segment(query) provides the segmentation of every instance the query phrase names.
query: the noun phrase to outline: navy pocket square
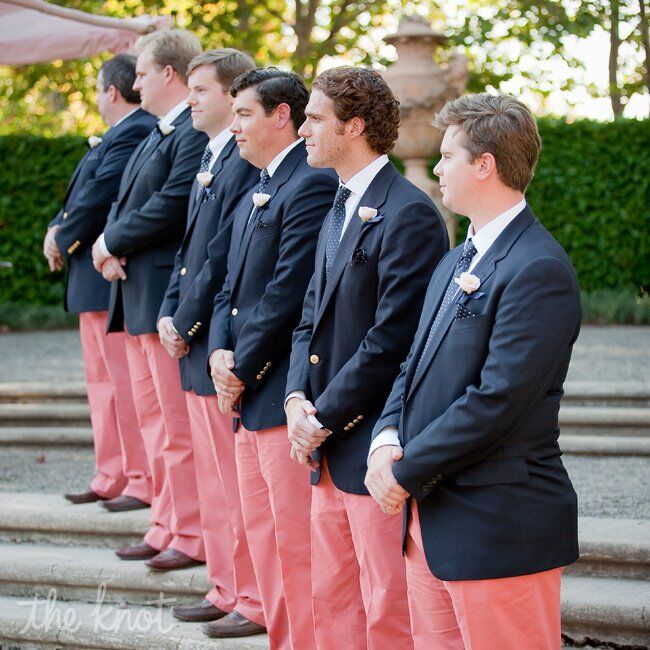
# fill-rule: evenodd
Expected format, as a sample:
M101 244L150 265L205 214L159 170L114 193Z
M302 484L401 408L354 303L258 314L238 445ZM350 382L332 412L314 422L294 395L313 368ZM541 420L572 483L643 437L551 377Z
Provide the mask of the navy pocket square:
M352 261L351 259L352 264L360 264L368 262L368 257L366 251L362 248L358 248L353 252L352 257Z

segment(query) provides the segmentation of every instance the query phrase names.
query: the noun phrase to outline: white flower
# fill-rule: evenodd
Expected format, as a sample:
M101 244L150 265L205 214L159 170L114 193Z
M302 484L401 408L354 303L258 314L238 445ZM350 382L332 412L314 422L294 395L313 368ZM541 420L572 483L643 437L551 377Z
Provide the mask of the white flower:
M365 223L377 216L377 210L371 207L365 206L361 206L358 210L358 214L361 220Z
M158 127L160 131L163 136L166 136L170 134L175 130L175 126L172 125L162 120L161 119L158 123Z
M88 138L87 142L90 148L93 149L96 147L100 145L103 140L101 137L92 135Z
M271 196L270 194L262 193L254 193L252 197L254 205L259 208L265 205L270 200Z
M458 278L454 278L454 280L459 286L461 290L468 294L470 294L474 292L480 287L481 283L480 279L476 276L468 272L463 272Z
M213 174L208 171L204 171L206 172L197 173L196 176L197 181L204 187L209 187L214 179Z

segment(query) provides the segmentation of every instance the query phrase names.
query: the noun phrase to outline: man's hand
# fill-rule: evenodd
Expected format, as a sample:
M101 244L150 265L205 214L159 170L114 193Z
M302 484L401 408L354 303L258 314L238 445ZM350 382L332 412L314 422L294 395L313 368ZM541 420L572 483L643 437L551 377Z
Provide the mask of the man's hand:
M288 436L293 448L298 452L308 456L310 452L316 449L321 445L331 432L320 427L308 418L315 416L317 411L311 402L297 397L293 397L286 402L285 411L287 418Z
M126 263L126 257L118 258L114 256L107 257L101 266L100 271L105 280L109 281L122 280L126 280L127 276L123 267Z
M229 350L217 349L210 355L209 360L211 375L217 394L221 399L219 404L230 405L230 410L237 403L246 385L231 371L235 365L233 352Z
M61 253L55 240L55 236L60 227L59 225L54 225L47 230L43 245L43 253L48 262L49 267L51 272L57 271L62 269L64 265Z
M302 465L310 470L315 470L319 468L319 463L313 460L308 453L304 453L301 451L297 451L295 447L292 446L290 450L290 459Z
M160 341L163 347L172 358L180 358L186 355L189 351L189 346L178 333L174 327L172 317L167 316L160 318L157 325Z
M375 450L370 457L368 464L368 470L364 482L372 497L380 506L384 513L393 515L401 512L406 501L410 495L395 480L392 470L392 465L403 457L403 452L401 448L391 445L385 445Z
M102 272L102 267L105 261L111 256L105 254L100 245L101 234L97 239L93 245L92 250L92 256L94 268L99 272Z

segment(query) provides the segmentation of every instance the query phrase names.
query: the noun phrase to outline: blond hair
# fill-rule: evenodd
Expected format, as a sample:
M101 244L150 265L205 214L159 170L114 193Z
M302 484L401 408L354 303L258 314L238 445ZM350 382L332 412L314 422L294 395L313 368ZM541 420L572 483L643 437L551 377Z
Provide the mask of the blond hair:
M135 42L135 50L139 54L146 50L150 51L156 64L162 68L168 65L175 70L183 82L187 85L187 68L192 59L200 54L202 49L198 38L189 31L180 29L166 29L152 32L141 37Z
M204 52L193 58L188 65L187 72L187 77L197 68L203 66L210 66L214 69L217 79L224 89L228 93L235 78L256 68L254 60L249 55L234 48L223 48L221 49L215 49Z
M511 96L503 94L496 95L482 94L468 95L449 101L434 118L433 126L443 132L450 126L458 126L464 133L464 145L473 161L486 152L494 156L499 177L505 185L523 193L532 179L541 147L541 141L535 120L531 112L523 103Z

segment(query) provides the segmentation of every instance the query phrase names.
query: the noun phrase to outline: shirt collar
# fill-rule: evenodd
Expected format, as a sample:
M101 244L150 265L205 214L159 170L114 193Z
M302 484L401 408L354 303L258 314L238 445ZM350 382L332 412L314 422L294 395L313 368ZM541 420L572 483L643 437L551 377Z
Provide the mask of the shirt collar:
M339 178L339 185L345 185L359 200L366 191L376 176L389 160L387 155L383 154L377 158L364 168L357 173L344 184Z
M490 247L503 231L510 223L526 206L526 199L522 200L492 220L480 229L478 233L474 234L474 230L472 225L468 228L467 239L471 238L478 254L482 256Z
M269 175L271 178L289 152L295 148L304 139L300 138L292 143L279 153L276 156L266 168Z
M212 139L210 141L208 145L212 155L212 163L214 163L226 145L233 135L227 127Z
M178 104L168 111L160 120L161 121L171 125L189 105L188 105L186 100L184 100Z
M132 110L123 116L113 124L113 128L117 126L125 120L132 115L138 110L139 110L139 107L137 107Z

